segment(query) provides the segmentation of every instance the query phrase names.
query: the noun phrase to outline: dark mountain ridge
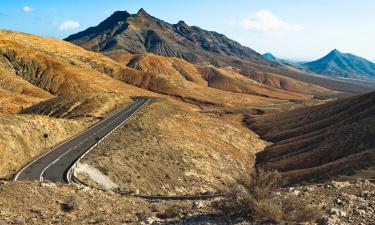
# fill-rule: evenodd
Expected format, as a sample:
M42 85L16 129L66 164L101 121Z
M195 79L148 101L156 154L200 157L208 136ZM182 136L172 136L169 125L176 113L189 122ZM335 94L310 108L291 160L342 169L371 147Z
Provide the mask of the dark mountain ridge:
M242 59L257 59L264 62L260 54L250 48L243 46L236 42L217 32L207 31L195 26L188 26L184 21L180 21L176 24L170 24L161 20L151 16L144 9L140 9L137 14L130 14L125 11L117 11L97 26L88 28L86 30L70 36L64 40L74 43L90 50L101 52L107 52L116 51L120 49L133 54L138 54L148 52L164 56L182 58L193 63L202 62L207 62L213 64L222 64L217 56L231 56L238 57Z

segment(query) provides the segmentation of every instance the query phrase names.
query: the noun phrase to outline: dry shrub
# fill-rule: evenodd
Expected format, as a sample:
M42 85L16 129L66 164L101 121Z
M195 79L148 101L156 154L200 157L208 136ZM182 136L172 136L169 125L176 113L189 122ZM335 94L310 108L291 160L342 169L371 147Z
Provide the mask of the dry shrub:
M215 208L221 212L221 214L225 215L228 217L233 217L238 216L247 218L252 216L250 213L254 211L255 201L248 191L244 186L239 185L235 187L234 186L231 193L220 201L214 203L214 208Z
M263 199L265 200L261 200L255 203L255 213L258 218L263 219L270 222L275 223L279 223L283 218L283 210L281 206L277 204L278 203L269 199Z
M316 207L311 207L304 201L296 196L287 198L285 199L280 196L276 196L272 195L273 191L282 185L281 175L276 171L268 171L258 170L252 172L250 177L247 181L243 179L236 187L233 187L230 195L221 201L216 203L215 206L222 214L228 217L240 217L246 220L254 219L255 218L272 223L289 222L293 223L314 221L322 217L322 211Z
M284 219L287 221L301 222L305 222L312 221L320 219L323 215L323 211L319 208L315 206L309 206L307 203L296 196L292 196L282 200L282 204L284 213Z
M259 169L260 170L252 171L250 174L250 180L248 186L247 184L247 188L252 196L256 199L259 200L264 199L269 197L272 191L278 188L282 185L282 178L279 172L275 171L266 171Z
M188 211L186 207L186 206L174 204L167 207L162 211L164 212L157 213L156 216L157 217L161 219L166 219L175 218L181 215L183 215Z
M76 210L81 210L86 207L85 206L86 202L84 200L79 197L75 196L75 197L70 198L67 202L62 204L61 206L62 210L66 212L70 212Z

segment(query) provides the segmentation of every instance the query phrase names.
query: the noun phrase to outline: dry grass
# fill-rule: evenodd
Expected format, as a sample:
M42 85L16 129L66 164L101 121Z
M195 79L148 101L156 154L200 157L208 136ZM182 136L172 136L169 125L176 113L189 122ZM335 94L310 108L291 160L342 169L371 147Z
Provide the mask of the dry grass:
M257 217L271 223L278 223L282 221L284 216L284 213L282 208L274 201L267 199L263 200L261 200L257 202L255 202L255 213L256 217Z
M292 221L301 223L304 222L314 221L320 219L323 215L324 214L323 210L319 208L316 206L310 206L307 202L296 196L292 196L287 198L282 201L283 209L283 218L287 221Z

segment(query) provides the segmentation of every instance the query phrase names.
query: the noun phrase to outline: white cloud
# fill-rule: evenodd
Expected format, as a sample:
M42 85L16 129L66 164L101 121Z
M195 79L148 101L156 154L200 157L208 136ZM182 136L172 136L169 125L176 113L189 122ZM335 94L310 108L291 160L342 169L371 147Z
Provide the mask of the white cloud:
M258 33L277 33L296 32L300 31L304 29L304 27L300 25L289 23L278 17L267 10L262 10L251 16L243 19L235 24L247 30Z
M23 12L28 13L29 13L33 11L35 10L29 6L25 6L22 8Z
M73 30L79 28L81 26L79 22L72 20L67 20L57 25L57 26L59 30L64 31Z

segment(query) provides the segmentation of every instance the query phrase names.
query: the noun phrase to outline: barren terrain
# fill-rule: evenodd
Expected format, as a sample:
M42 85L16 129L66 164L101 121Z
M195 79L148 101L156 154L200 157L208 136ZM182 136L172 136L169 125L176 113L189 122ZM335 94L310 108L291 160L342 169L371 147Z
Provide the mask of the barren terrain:
M111 179L125 192L134 192L138 191L145 194L191 194L209 192L217 192L238 179L245 174L254 163L254 154L263 149L266 143L260 139L252 132L239 124L199 114L184 107L162 99L153 99L151 103L138 113L124 126L120 128L102 142L82 161L96 168Z
M375 155L374 146L374 108L375 92L364 95L340 100L318 106L308 107L285 113L279 114L250 117L247 120L248 126L252 128L264 138L274 144L268 147L262 152L258 154L257 159L258 165L267 169L276 169L282 172L290 178L292 182L309 181L317 181L326 180L338 175L350 177L363 170L374 168L374 159ZM374 174L364 172L363 176L371 176L368 178L374 178Z

